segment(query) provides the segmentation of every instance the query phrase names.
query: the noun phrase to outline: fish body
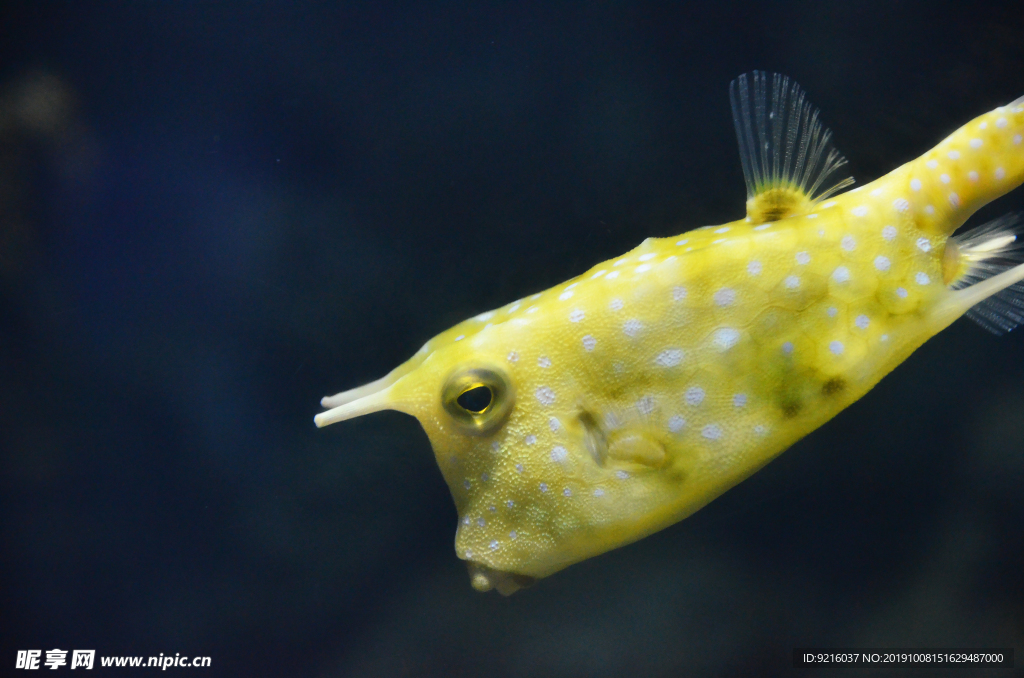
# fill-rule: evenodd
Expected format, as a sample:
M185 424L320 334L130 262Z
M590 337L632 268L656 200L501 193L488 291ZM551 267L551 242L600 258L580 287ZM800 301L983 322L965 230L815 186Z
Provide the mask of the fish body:
M974 119L925 154L864 187L833 196L815 195L821 181L843 164L800 89L776 75L770 102L766 76L755 74L753 99L743 77L734 91L734 109L748 187L747 217L668 238L649 238L636 248L555 287L462 322L430 340L414 357L378 382L325 399L318 426L385 408L408 412L423 424L459 513L455 550L469 565L473 586L508 593L579 561L636 540L683 519L755 471L863 395L923 343L973 308L992 330L1008 330L1023 319L1016 235L1008 221L969 239L950 238L974 211L1024 181L1024 104L1018 101Z

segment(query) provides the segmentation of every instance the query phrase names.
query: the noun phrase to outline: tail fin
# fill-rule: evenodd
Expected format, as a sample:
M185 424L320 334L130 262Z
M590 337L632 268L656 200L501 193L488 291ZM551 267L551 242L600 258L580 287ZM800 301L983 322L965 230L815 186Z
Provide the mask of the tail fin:
M943 271L945 282L962 295L972 290L979 294L983 290L974 286L1012 270L1020 269L1018 280L994 292L987 290L987 296L971 306L964 314L985 329L998 335L1008 332L1024 322L1024 282L1019 281L1024 275L1024 218L1018 213L1004 216L949 240L943 259Z
M924 230L948 236L958 228L979 208L1024 183L1024 96L1013 102L976 118L956 131L927 153L904 167L910 201L917 209L917 221Z

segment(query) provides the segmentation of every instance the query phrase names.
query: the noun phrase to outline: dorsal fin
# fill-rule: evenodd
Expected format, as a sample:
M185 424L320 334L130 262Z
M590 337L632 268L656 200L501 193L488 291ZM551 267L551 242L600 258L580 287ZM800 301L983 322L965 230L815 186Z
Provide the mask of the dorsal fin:
M846 159L832 145L830 131L820 123L818 110L807 101L801 87L781 74L771 74L770 86L767 73L755 71L751 75L753 83L753 92L745 73L730 84L730 97L747 191L747 216L752 223L765 223L810 211L816 203L854 183L852 177L846 177L832 183L831 175L846 163Z

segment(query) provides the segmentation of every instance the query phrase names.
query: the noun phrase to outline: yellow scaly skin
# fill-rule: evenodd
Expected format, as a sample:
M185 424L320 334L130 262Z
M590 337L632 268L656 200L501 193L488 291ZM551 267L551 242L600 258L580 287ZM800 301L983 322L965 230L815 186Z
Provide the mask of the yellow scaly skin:
M981 300L947 288L941 265L948 237L979 207L1015 188L1024 180L1024 106L1016 102L972 120L926 154L870 184L811 207L809 212L761 225L748 218L663 239L649 239L624 256L600 264L564 284L464 322L433 338L409 361L376 383L323 401L337 410L319 415L320 425L381 409L396 409L414 415L426 430L459 512L456 554L469 562L473 586L507 593L576 562L636 540L687 517L861 397L924 342ZM507 414L484 434L468 430L443 407L442 391L451 377L471 368L488 368L507 382Z

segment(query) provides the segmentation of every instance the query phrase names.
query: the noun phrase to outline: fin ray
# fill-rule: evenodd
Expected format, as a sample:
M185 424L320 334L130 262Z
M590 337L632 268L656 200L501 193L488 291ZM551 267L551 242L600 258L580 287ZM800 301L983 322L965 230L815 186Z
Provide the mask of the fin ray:
M953 289L962 290L1024 264L1024 222L1020 213L1011 213L987 223L962 235L952 238L969 267L952 285ZM997 335L1005 334L1024 323L1024 282L1016 282L998 291L971 307L965 315L984 329Z
M846 158L832 146L832 133L820 122L818 110L807 101L804 91L786 76L764 72L755 71L748 77L745 73L730 84L730 98L747 192L747 215L752 222L761 223L809 211L818 202L853 184L852 177L844 177L832 183L834 173L846 164Z

